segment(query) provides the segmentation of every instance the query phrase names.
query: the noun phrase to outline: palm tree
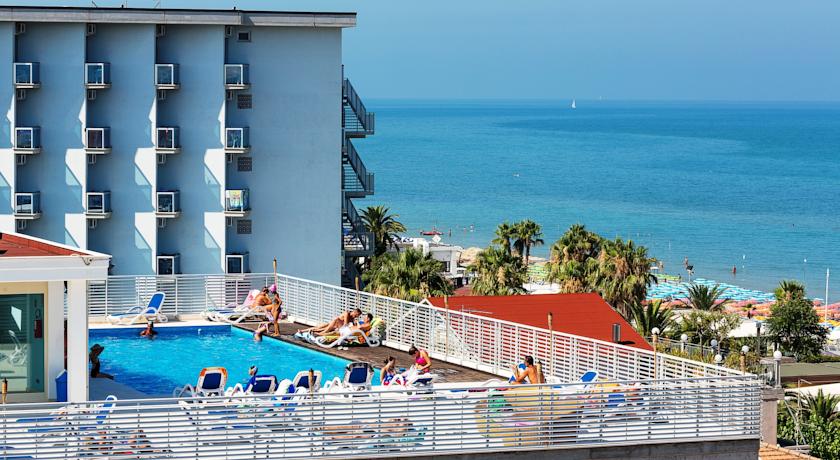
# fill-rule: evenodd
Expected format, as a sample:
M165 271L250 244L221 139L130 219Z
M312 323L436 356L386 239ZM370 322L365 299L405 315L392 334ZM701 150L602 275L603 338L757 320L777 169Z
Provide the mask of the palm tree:
M633 327L644 337L650 337L654 328L658 328L662 334L667 330L673 329L676 325L673 315L673 311L662 306L662 299L657 299L646 304L640 303L634 303L630 309Z
M587 230L580 224L574 224L552 246L550 250L550 260L548 265L549 271L547 280L559 283L561 292L570 293L590 292L593 290L588 281L588 274L595 264L593 259L598 255L603 240L600 236Z
M774 292L775 297L780 301L785 301L797 298L805 298L806 293L804 284L794 280L782 280Z
M541 238L542 234L541 226L529 218L518 223L514 227L514 232L516 239L514 246L518 248L518 252L524 256L525 265L527 266L529 262L531 247L544 245L544 240Z
M624 242L620 237L614 240L607 240L602 243L600 252L597 258L597 266L589 271L589 282L608 303L626 318L630 318L630 308L633 304L642 302L646 297L647 287L656 281L656 277L649 271L654 259L648 256L645 246L637 246L631 241Z
M385 253L389 246L395 246L394 241L398 234L406 231L406 227L400 222L396 220L399 216L398 214L391 214L389 208L381 206L370 206L363 210L361 217L364 225L369 232L373 233L375 244L374 256L379 256Z
M396 255L387 255L383 257L376 258L372 266L363 276L366 283L365 290L369 292L410 301L418 301L431 296L437 297L452 294L453 290L452 286L443 274L444 267L443 263L432 258L430 254L424 254L419 250L410 248Z
M502 248L491 246L481 252L470 270L477 275L471 286L471 290L474 294L492 296L521 294L525 292L523 287L527 278L527 270L520 257L507 252Z
M687 299L679 301L684 305L695 310L708 311L716 311L721 312L725 310L726 305L730 303L731 299L723 297L727 290L719 285L711 286L697 284L693 284L688 287Z
M503 250L509 254L511 254L512 240L516 234L516 226L504 221L503 223L499 224L495 232L495 238L490 242L493 244L500 245Z

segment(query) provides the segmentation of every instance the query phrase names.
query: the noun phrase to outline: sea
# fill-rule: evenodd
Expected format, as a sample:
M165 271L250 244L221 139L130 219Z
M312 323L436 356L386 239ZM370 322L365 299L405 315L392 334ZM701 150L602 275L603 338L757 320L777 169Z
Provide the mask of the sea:
M686 257L697 276L770 292L782 279L804 280L811 296L825 298L826 272L830 268L829 301L840 301L840 103L623 102L579 99L574 110L567 101L469 101L368 100L368 110L376 111L376 135L354 141L368 169L375 172L376 194L355 204L359 209L376 203L388 206L408 228L407 237L437 228L446 242L465 246L487 247L499 222L530 218L543 225L545 245L534 249L534 255L546 257L550 246L571 224L580 223L606 237L621 237L649 247L650 254L664 262L665 272L687 276L683 265Z

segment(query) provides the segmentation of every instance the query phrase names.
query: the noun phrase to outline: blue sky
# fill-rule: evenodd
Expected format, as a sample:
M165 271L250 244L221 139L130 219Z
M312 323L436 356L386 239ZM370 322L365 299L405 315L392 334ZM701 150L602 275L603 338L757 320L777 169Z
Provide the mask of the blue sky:
M161 0L164 7L202 7L336 11L358 11L358 28L345 31L344 52L346 71L365 98L571 99L719 100L774 101L840 101L840 0L684 0L530 0L523 2L496 0L353 1L343 0L276 1L258 0ZM11 4L57 4L90 6L90 1L66 0L60 2L20 0ZM128 0L129 7L150 7L156 2L149 0ZM120 1L96 0L100 6L118 6Z

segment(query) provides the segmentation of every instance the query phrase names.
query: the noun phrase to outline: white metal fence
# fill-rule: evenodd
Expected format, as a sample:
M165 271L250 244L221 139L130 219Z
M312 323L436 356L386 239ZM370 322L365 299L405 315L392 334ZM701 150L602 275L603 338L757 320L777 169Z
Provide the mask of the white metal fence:
M578 448L647 443L756 438L758 390L751 376L724 379L716 378L665 380L650 384L626 381L608 382L586 388L580 385L548 385L499 388L478 387L443 390L297 394L290 398L262 397L133 400L77 404L16 404L2 407L0 450L5 458L67 459L84 457L193 459L198 458L253 459L326 457L365 458L428 454L441 455L531 449Z

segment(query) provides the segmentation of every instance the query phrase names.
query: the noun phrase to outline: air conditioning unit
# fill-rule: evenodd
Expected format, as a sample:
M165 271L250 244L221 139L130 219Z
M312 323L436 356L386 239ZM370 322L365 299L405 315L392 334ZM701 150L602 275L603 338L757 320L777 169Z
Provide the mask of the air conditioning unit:
M231 37L233 34L233 26L225 26L225 37Z
M165 100L167 91L163 90L158 90L157 93L157 99L161 101Z
M231 274L242 274L248 272L248 253L242 254L226 254L226 263L225 265L226 273Z
M87 24L86 34L87 36L91 36L96 34L96 24L89 24L91 23Z
M19 101L25 100L26 98L26 90L24 89L17 89L16 92L16 99Z
M165 36L166 30L165 25L159 24L157 25L156 26L156 37L161 37Z
M174 275L180 273L180 254L170 254L168 255L161 255L157 256L157 275Z
M87 100L92 101L96 99L97 93L95 89L90 89L88 90L87 91Z
M19 35L24 34L26 30L26 26L25 23L16 23L15 26L15 35Z

